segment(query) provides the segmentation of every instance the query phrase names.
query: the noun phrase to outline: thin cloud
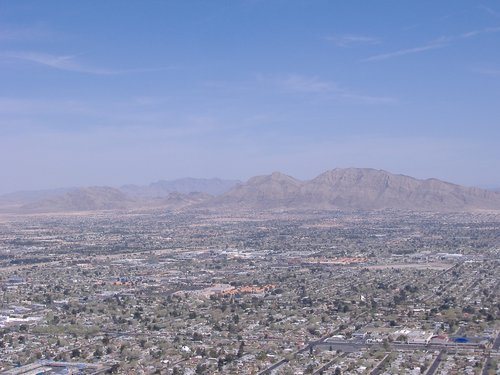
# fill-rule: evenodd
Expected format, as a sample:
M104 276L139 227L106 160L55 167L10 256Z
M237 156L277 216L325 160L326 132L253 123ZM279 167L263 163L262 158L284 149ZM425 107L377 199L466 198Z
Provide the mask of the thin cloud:
M350 93L346 92L342 94L339 96L345 99L353 100L362 103L374 105L379 104L393 104L397 103L397 99L396 99L392 97L374 96L368 95L362 95L354 93Z
M500 32L500 27L489 27L482 29L469 31L455 36L444 36L434 40L427 44L421 46L403 49L387 53L372 56L360 61L362 62L380 61L407 55L420 53L432 50L444 48L457 41L476 37L480 35Z
M296 74L292 74L285 79L281 83L284 88L288 91L298 92L313 93L329 92L335 89L335 85L330 82L321 80L317 77L310 77Z
M369 36L360 35L346 34L341 35L335 35L327 37L326 39L334 44L339 47L348 47L360 45L368 45L379 44L380 40L377 38Z
M474 30L464 33L459 36L459 38L469 38L477 36L483 34L488 34L500 32L500 27L488 27L490 28L486 28L478 30Z
M164 104L169 102L172 98L168 96L141 96L133 98L133 102L134 104L142 106L153 106L164 105Z
M80 102L72 100L51 100L29 99L24 99L4 97L0 97L0 114L21 114L26 116L53 113L80 113L85 110L85 105Z
M480 5L479 8L483 10L489 14L495 17L500 17L500 12L497 11L491 8L484 5Z
M477 68L473 70L473 71L480 74L496 77L500 77L500 69L496 68Z
M351 90L341 87L334 82L323 80L315 76L307 76L296 74L292 74L279 82L281 87L287 91L293 93L320 94L331 99L342 99L365 104L392 104L397 102L396 98L360 94Z
M50 32L42 28L36 27L30 28L8 27L0 27L0 41L10 41L33 40L43 38L50 36L52 36Z
M362 60L362 62L379 61L407 55L420 53L431 50L440 49L445 47L448 45L445 43L438 43L434 42L429 44L417 47L409 48L383 54L375 55Z
M26 61L59 70L98 75L113 75L131 73L149 72L170 69L170 67L166 68L156 68L134 69L116 70L96 68L89 66L83 64L77 59L78 55L56 55L27 51L13 51L9 52L0 53L0 58Z

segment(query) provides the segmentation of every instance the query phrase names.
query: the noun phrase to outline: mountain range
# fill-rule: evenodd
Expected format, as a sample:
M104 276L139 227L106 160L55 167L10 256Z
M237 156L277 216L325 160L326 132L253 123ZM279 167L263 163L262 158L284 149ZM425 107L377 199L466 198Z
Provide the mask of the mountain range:
M34 199L37 194L10 194L0 198L0 208L5 201L11 204L3 206L11 210L15 207L17 212L56 212L110 210L125 210L143 208L159 208L175 210L194 209L266 210L270 209L291 210L375 210L384 209L445 211L500 210L500 192L471 187L466 187L431 178L423 180L375 169L349 168L329 170L310 180L303 181L279 172L268 175L254 177L243 183L233 180L187 178L173 181L160 181L146 186L128 185L119 188L99 187L76 188L52 192L38 193L39 199Z
M188 177L169 181L162 180L152 183L148 186L132 185L126 185L121 187L120 190L134 197L148 197L152 198L165 197L174 192L178 193L187 194L195 192L200 192L216 196L225 193L241 182L237 180L225 180L217 178L205 179Z
M213 201L216 206L238 206L250 208L339 209L371 210L378 209L396 209L440 211L486 209L500 209L500 193L477 188L465 187L434 179L421 180L407 176L392 174L383 170L348 168L327 171L309 181L302 181L278 172L268 175L251 178L246 184L241 184Z

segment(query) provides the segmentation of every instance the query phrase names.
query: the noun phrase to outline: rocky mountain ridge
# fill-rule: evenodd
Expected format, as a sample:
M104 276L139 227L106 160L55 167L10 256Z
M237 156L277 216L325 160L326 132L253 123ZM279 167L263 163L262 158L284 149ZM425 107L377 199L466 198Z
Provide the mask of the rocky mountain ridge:
M471 187L465 187L435 179L420 180L412 177L394 174L381 170L353 168L328 170L310 181L302 181L278 172L265 176L255 177L213 200L212 206L235 207L242 207L258 209L271 208L306 209L354 209L359 210L392 209L442 211L485 209L500 210L500 193Z
M92 187L72 189L58 194L51 194L48 198L26 202L16 208L21 212L58 212L79 211L124 210L143 208L159 208L169 210L196 209L223 210L267 210L271 209L290 210L375 210L386 209L432 211L500 210L500 193L472 187L466 187L431 178L423 180L375 169L351 168L342 169L338 168L323 173L311 180L303 181L279 172L268 175L252 177L245 184L230 180L210 179L184 179L168 182L158 182L145 187L130 186L121 188L101 187ZM208 190L219 194L209 194Z

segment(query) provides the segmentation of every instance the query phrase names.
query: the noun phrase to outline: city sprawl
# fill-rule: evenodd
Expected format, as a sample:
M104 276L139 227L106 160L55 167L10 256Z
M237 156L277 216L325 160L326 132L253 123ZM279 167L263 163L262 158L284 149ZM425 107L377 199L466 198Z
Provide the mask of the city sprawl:
M275 212L215 213L203 212L139 212L14 216L3 216L0 225L0 367L7 374L37 373L38 366L82 373L191 374L492 374L499 373L499 287L500 215L489 213L440 214L393 211L355 212Z

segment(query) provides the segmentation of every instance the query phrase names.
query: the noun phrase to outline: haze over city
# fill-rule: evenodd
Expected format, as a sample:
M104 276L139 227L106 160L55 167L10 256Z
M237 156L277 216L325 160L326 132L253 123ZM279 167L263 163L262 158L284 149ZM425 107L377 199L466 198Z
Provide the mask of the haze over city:
M73 186L139 184L188 176L243 179L277 170L306 180L335 167L373 167L422 178L434 177L468 186L499 187L500 140L500 5L495 1L377 1L332 2L328 1L108 1L104 2L18 1L1 0L0 11L0 192Z

